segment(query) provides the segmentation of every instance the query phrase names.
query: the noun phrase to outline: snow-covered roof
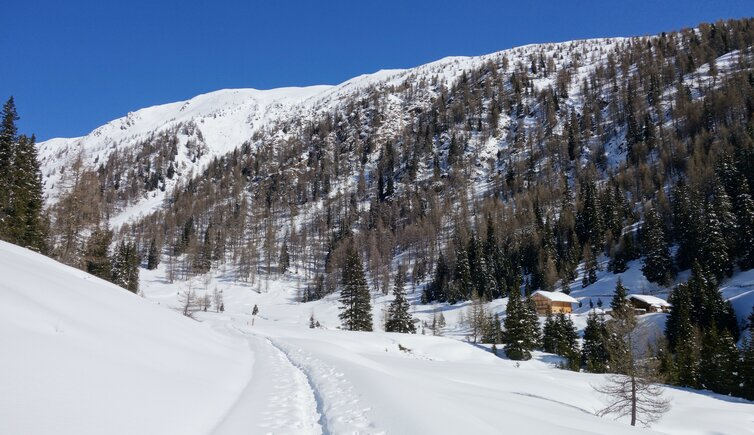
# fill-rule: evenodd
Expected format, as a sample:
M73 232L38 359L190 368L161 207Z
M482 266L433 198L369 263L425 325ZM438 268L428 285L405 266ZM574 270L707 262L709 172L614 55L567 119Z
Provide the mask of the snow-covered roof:
M578 300L564 293L560 292L553 292L538 290L531 295L536 295L538 294L552 301L559 302L578 303Z
M626 297L630 299L635 299L639 301L643 302L651 306L665 307L669 307L672 305L665 300L655 296L647 295L635 294L631 294Z

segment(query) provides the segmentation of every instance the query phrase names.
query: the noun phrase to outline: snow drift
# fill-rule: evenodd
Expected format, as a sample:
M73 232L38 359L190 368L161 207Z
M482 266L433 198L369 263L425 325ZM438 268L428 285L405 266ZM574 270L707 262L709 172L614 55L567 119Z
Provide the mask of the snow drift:
M206 434L215 426L241 391L250 372L251 356L245 341L218 334L207 327L141 298L109 283L19 247L0 242L0 365L0 433L5 434Z

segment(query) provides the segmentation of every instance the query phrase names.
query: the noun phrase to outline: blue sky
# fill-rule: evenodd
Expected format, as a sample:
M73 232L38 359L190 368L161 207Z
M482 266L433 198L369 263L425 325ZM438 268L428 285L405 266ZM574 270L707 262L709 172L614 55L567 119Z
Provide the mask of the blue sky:
M700 22L754 15L754 1L710 1L548 1L408 1L192 1L44 1L27 0L5 2L0 15L0 100L15 95L22 133L36 133L39 139L82 135L108 121L142 107L186 99L216 89L242 87L265 88L319 84L336 84L354 76L386 68L407 68L451 55L474 55L492 52L523 44L607 36L645 35L692 26Z

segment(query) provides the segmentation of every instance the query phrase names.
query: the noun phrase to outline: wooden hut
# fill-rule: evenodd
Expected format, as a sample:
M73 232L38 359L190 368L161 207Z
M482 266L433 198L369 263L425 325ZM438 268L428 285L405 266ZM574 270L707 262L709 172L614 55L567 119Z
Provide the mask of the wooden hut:
M571 313L573 308L572 304L578 304L578 300L562 292L551 292L539 290L532 293L532 298L535 302L537 314L544 316L549 314L562 313Z
M645 312L668 312L672 305L665 300L655 296L635 294L629 294L627 299L638 313Z

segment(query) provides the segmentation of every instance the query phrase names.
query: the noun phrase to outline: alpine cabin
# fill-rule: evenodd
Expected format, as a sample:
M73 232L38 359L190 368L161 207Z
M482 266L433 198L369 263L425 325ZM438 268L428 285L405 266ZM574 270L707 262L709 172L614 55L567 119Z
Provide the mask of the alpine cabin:
M562 292L552 292L539 290L532 293L532 298L535 302L537 315L544 316L549 314L562 313L571 313L573 308L572 304L579 304L578 300Z
M627 298L638 314L645 312L649 313L654 312L668 312L672 305L665 300L654 296L648 295L632 294L627 296Z

